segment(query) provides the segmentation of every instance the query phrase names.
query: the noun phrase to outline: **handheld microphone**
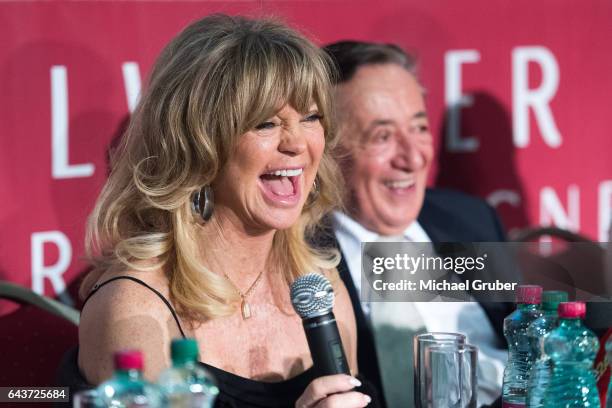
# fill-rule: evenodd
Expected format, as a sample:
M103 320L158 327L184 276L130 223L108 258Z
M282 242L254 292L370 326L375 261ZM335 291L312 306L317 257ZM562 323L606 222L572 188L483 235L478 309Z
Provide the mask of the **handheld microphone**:
M350 374L340 335L333 312L334 294L330 281L320 274L310 273L296 279L291 286L290 295L292 304L296 312L303 319L303 325L317 376L323 376L337 374Z

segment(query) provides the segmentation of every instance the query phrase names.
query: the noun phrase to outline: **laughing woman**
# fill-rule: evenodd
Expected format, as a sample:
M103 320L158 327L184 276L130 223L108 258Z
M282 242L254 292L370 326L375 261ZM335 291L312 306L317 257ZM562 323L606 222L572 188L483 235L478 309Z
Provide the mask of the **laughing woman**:
M202 363L216 377L220 387L219 407L359 407L367 405L371 398L353 388L359 382L345 374L314 379L310 353L299 317L293 311L289 297L289 285L297 276L314 271L325 274L334 282L336 301L334 309L352 373L357 373L355 323L347 291L335 274L335 255L310 248L307 236L322 216L339 201L337 169L328 152L334 141L331 129L329 64L320 50L302 36L277 22L216 15L197 21L180 33L164 50L154 66L149 83L113 160L111 173L88 223L88 245L94 267L81 289L87 300L81 317L78 367L89 383L98 384L112 374L112 353L121 349L141 349L145 357L145 376L153 380L169 363L170 340L183 336L197 338Z

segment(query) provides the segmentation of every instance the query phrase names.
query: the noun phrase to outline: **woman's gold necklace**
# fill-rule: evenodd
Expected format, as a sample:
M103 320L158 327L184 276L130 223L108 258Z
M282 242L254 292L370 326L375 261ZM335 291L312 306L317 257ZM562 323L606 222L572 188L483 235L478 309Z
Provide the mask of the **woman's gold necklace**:
M230 278L225 272L223 273L226 278L232 285L241 298L241 310L242 316L244 320L248 319L252 316L250 304L248 303L247 299L254 290L261 279L263 275L263 270L262 270L248 289L243 293L238 287Z

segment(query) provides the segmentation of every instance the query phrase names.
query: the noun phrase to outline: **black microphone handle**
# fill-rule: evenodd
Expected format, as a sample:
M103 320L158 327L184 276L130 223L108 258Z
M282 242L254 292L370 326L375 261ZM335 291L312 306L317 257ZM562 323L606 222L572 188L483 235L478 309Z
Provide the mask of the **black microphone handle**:
M349 368L344 351L341 338L339 332L333 312L330 312L324 315L303 320L303 325L313 361L315 372L318 376L323 376L337 374L350 374Z

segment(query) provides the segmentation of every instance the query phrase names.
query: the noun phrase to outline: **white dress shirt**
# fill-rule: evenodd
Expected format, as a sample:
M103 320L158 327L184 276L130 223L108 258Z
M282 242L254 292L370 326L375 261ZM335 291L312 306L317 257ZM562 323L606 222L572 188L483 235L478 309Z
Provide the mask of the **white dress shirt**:
M479 349L478 401L479 405L492 403L500 394L504 367L507 360L507 351L495 347L496 341L496 335L490 322L481 306L476 302L413 302L415 307L429 332L453 332L462 333L466 335L470 344L476 345ZM346 214L339 212L334 212L333 217L335 235L339 244L357 292L361 294L361 242L373 242L379 240L380 235L365 228ZM414 221L403 233L405 239L412 242L432 242L429 237L418 221ZM367 317L371 311L368 302L361 302L362 308Z

